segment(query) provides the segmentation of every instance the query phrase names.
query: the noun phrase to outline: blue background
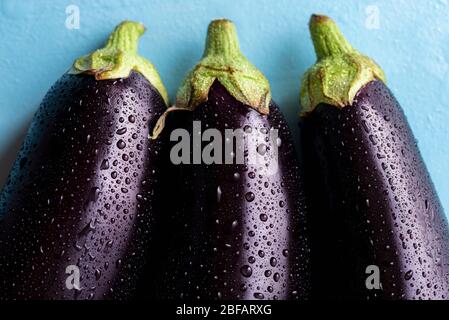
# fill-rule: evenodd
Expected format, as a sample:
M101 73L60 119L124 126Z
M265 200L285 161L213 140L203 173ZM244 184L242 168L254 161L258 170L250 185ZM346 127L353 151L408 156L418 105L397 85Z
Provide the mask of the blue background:
M115 25L126 19L141 21L147 26L147 32L141 39L140 53L151 60L157 67L172 99L184 75L198 60L202 53L207 25L211 19L225 17L233 20L237 26L243 52L270 80L274 99L281 107L287 117L293 131L297 134L298 97L301 76L315 60L312 44L308 35L307 23L311 13L324 13L335 19L351 43L361 51L373 57L384 69L390 87L402 105L417 139L423 155L445 209L449 214L449 160L449 109L447 103L449 99L448 65L449 59L449 6L447 0L392 1L266 0L215 1L135 0L0 0L0 186L4 181L34 112L48 89L71 65L74 59L101 46ZM80 8L80 29L66 29L66 7L73 4ZM378 28L372 29L369 24L373 6L378 8Z

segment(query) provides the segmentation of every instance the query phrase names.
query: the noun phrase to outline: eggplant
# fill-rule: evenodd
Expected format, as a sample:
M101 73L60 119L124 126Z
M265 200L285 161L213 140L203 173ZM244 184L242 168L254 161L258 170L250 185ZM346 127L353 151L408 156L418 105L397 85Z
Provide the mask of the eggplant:
M276 103L272 100L268 81L241 53L234 24L228 20L215 20L210 23L203 58L187 76L178 92L176 102L158 121L153 136L170 146L169 177L169 189L175 200L168 206L160 225L158 243L164 243L158 260L163 269L146 273L160 275L154 285L156 298L179 299L222 299L226 300L283 299L307 299L309 290L309 251L307 241L305 216L306 210L302 186L301 170L287 124ZM229 138L225 133L229 130L240 130L241 135ZM193 147L187 149L177 148L182 144ZM208 136L208 130L215 131L216 135ZM175 157L183 153L182 162ZM211 154L213 159L208 159L205 155ZM200 139L196 146L194 139Z
M310 30L317 57L317 63L308 70L303 79L301 94L302 113L300 122L306 180L306 193L310 200L311 214L310 223L313 277L312 281L313 297L336 299L399 299L449 299L449 236L446 218L420 153L415 139L400 105L386 85L384 73L373 60L354 49L343 36L334 22L326 16L312 15L310 22Z
M150 130L159 116L166 110L167 94L157 72L151 63L137 54L138 40L146 28L140 23L125 21L114 30L105 47L76 60L72 68L57 81L45 96L34 118L6 185L1 193L0 254L0 300L45 299L125 299L133 297L137 280L143 271L151 236L152 221L157 213L158 191L161 141L148 139Z

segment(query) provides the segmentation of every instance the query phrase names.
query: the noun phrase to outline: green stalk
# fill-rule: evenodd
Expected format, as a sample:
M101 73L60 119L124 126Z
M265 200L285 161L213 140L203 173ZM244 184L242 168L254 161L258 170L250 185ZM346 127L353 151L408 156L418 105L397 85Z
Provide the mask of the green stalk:
M234 98L263 114L269 114L269 104L271 100L271 94L269 82L261 72L247 60L240 50L238 38L235 26L230 20L221 19L212 21L209 25L204 53L201 60L187 75L178 91L175 105L167 110L158 121L153 132L152 138L156 138L160 133L165 125L165 119L168 113L177 110L185 110L192 111L199 105L207 101L210 88L216 79L218 80Z
M326 16L318 15L312 15L310 20L309 27L317 58L316 64L309 69L305 74L302 81L301 90L301 115L306 115L313 111L319 104L323 103L335 106L341 108L351 105L356 94L363 86L375 79L385 82L385 76L383 71L373 60L354 49L345 38L333 20Z
M74 74L87 73L95 76L96 80L108 80L129 77L132 70L140 73L157 89L163 98L166 104L168 104L168 95L157 71L151 62L139 55L137 51L139 39L145 31L145 27L140 23L129 21L125 21L118 25L110 36L107 43L104 48L99 49L87 55L78 58L74 63L69 73Z

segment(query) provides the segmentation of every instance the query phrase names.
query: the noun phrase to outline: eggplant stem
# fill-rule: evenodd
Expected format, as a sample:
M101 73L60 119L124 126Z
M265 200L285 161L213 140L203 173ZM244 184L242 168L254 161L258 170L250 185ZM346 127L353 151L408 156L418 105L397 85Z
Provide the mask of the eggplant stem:
M139 39L143 34L146 30L143 24L135 22L125 21L120 24L114 31L110 36L106 45L104 49L116 49L124 52L137 54L138 44Z
M210 23L208 30L205 49L204 52L203 57L212 56L217 56L226 59L232 59L233 57L242 55L240 48L237 34L236 29L234 25L231 21L224 19L215 20Z
M176 102L176 108L181 109L194 110L197 106L206 101L211 87L215 80L219 81L234 98L261 113L264 114L269 114L269 106L271 99L271 92L269 82L261 72L254 66L250 63L240 50L239 42L235 25L231 21L224 19L212 21L209 25L207 35L205 49L201 60L188 74L177 93Z
M301 115L305 116L309 114L321 103L332 105L338 108L341 108L352 105L354 98L360 89L368 83L376 79L385 82L385 76L381 68L370 58L362 54L352 47L340 31L334 21L328 17L320 15L312 15L309 24L311 36L315 49L317 58L317 62L303 76L301 87Z
M311 17L309 24L310 31L316 54L318 61L330 56L353 52L355 50L345 38L333 20L326 16L313 14Z
M131 71L135 71L143 75L157 90L163 98L166 104L168 104L168 95L157 71L150 61L138 55L138 41L145 31L145 27L141 23L130 21L124 21L115 28L104 47L77 59L74 63L69 73L74 74L78 74L82 73L94 75L97 80L109 80L129 77Z

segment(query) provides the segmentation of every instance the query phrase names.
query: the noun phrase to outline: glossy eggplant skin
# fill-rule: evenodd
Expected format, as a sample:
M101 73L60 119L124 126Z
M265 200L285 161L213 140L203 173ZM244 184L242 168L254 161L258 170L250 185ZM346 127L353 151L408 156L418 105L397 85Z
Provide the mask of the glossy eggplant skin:
M160 180L159 161L160 141L148 139L149 130L166 107L160 93L139 73L133 72L128 78L98 81L91 75L64 75L48 92L35 116L9 179L1 195L1 213L2 217L0 235L0 299L125 299L133 297L136 279L142 272L151 235L151 227L158 201L157 186ZM71 265L78 266L80 274L80 290L67 288L66 281L73 272L66 273L66 268Z
M176 197L166 215L162 226L155 229L164 230L165 236L158 242L164 244L160 265L164 266L158 287L157 297L173 299L244 299L307 299L309 290L309 252L305 227L305 211L300 168L288 127L276 104L272 101L268 117L235 100L219 82L215 81L209 92L208 101L198 106L193 112L187 111L173 112L168 119L163 139L167 140L173 129L184 128L192 135L192 121L201 121L201 132L211 127L219 130L224 138L225 129L241 129L252 138L261 133L260 163L249 162L249 144L255 141L248 138L244 144L245 164L171 164L169 171L173 174L170 184L171 193ZM278 161L274 158L273 147L267 134L271 128L278 129L278 139L274 143L279 146ZM179 142L166 142L172 146ZM235 143L234 151L237 155L238 149ZM210 142L203 142L203 148ZM223 137L223 146L227 143Z
M301 123L308 199L311 199L311 241L313 277L313 296L318 298L363 299L449 299L449 239L448 228L444 213L420 154L415 140L400 106L383 82L375 80L360 88L352 105L340 109L333 106L321 104L310 114L303 117ZM372 272L365 273L369 265L379 266L381 290L367 289L365 282Z

